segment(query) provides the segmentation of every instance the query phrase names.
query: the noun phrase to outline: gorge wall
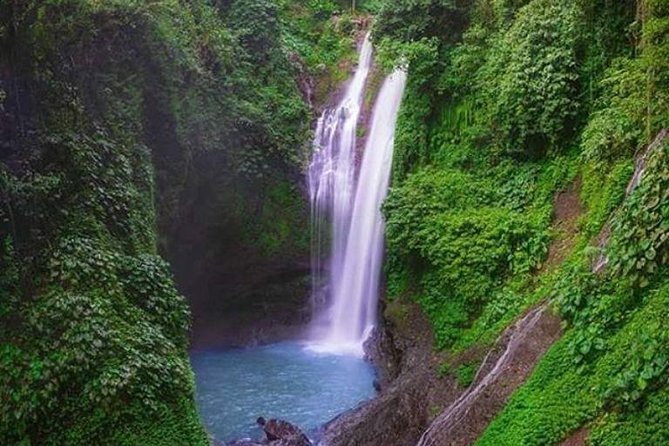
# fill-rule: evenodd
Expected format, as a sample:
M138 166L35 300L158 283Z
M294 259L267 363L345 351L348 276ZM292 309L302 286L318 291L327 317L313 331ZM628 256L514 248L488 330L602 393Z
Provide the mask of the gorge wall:
M319 103L348 73L347 61L354 52L355 27L347 16L332 20L337 4L263 1L119 2L36 0L0 4L0 272L0 436L3 444L41 445L86 444L134 445L171 444L203 445L209 443L193 402L193 379L187 354L192 340L196 346L249 341L266 318L295 324L307 294L308 222L301 173L310 145L311 103ZM242 326L228 323L232 314ZM191 334L191 308L195 330Z

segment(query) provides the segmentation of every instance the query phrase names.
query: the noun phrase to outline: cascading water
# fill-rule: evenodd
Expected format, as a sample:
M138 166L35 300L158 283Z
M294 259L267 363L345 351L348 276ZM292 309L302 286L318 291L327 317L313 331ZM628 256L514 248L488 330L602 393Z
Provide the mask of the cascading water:
M311 206L312 238L312 298L315 313L325 304L326 297L332 285L340 282L342 276L341 269L350 222L355 178L355 154L357 125L362 107L364 88L372 62L372 46L368 33L361 48L357 70L342 99L335 108L325 110L318 121L314 143L314 152L308 173L308 178ZM329 240L331 248L327 278L321 263L323 256L323 247ZM314 328L318 328L322 324L314 324Z
M384 224L381 212L381 206L386 196L392 164L395 125L407 75L402 71L397 71L387 78L382 87L374 110L370 135L366 145L355 195L351 223L345 250L341 281L334 288L334 293L332 297L331 324L327 340L336 344L357 344L361 347L367 333L374 325L376 320L381 262L383 253L383 242Z
M364 341L375 324L383 244L383 220L380 208L387 192L392 160L395 124L406 81L406 74L398 69L384 81L373 111L371 129L366 145L357 182L355 172L356 131L365 83L371 61L371 46L367 37L362 48L359 67L344 99L337 108L325 112L319 121L316 136L315 151L309 171L309 180L312 209L313 239L314 297L317 314L312 325L311 339L316 342L312 347L323 351L362 354ZM330 256L326 277L322 272L321 259L324 236L331 229Z

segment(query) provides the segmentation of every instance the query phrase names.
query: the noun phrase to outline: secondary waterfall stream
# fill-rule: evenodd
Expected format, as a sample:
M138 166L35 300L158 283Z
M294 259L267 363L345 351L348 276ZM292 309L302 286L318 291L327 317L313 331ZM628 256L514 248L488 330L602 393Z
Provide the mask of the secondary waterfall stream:
M362 111L366 84L372 63L372 45L368 35L361 46L358 65L342 99L336 107L325 110L318 122L314 142L314 150L308 174L312 213L313 248L312 257L314 317L306 340L247 349L198 352L191 357L197 380L197 399L204 422L217 440L226 441L246 437L257 437L261 434L254 422L258 416L283 419L297 424L310 434L338 414L353 407L374 395L374 369L363 356L363 342L376 322L384 228L381 206L386 195L391 169L395 126L407 75L399 70L388 76L381 87L372 114L372 119L361 162L358 152L358 125ZM326 249L329 255L324 265Z
M325 110L318 123L315 142L315 150L309 170L309 187L312 209L312 253L313 295L315 314L310 334L314 349L325 352L363 354L363 344L376 322L381 264L383 252L383 221L381 206L387 192L392 163L395 126L407 75L399 69L387 77L382 86L374 107L371 126L363 154L359 174L356 175L356 132L363 98L364 86L371 65L371 45L368 35L362 47L358 69L342 100L336 108ZM324 244L330 242L330 257L324 269L321 264Z

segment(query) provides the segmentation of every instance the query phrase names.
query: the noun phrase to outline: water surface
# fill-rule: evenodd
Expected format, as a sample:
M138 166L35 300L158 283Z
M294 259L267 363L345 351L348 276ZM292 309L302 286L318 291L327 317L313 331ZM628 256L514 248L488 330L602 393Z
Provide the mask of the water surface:
M259 438L262 432L254 425L257 417L285 419L297 425L310 434L316 429L339 414L372 397L375 391L373 387L374 371L371 365L362 358L348 355L325 355L306 349L303 345L292 343L283 343L258 348L195 353L192 357L197 387L197 401L204 424L216 439L224 442L244 438Z

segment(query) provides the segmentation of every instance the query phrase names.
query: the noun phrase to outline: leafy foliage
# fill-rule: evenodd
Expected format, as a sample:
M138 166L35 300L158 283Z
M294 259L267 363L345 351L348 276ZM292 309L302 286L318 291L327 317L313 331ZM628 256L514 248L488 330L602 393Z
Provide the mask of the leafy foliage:
M669 209L666 205L669 198L669 163L667 145L665 144L650 155L644 170L643 180L630 198L624 204L612 225L614 235L610 245L611 257L610 264L614 274L624 275L642 288L648 285L650 279L661 266L669 262Z
M611 241L607 250L609 264L605 272L599 275L592 272L587 249L583 251L580 262L563 269L553 288L552 294L569 326L566 336L542 361L528 383L514 395L510 404L491 426L478 444L514 444L522 438L524 444L541 444L558 442L576 428L601 416L601 421L595 424L592 440L594 444L635 444L645 435L662 443L666 438L666 412L659 410L644 427L638 424L638 416L654 407L656 401L661 400L667 389L669 362L667 332L661 319L668 301L665 246L669 230L664 224L667 200L657 200L667 189L666 146L661 146L649 155L646 169L639 185L614 214L611 225Z
M468 387L473 383L479 364L475 363L470 364L464 364L459 366L456 370L456 376L459 386L464 387Z
M568 434L596 416L605 408L617 409L612 414L634 413L645 405L644 398L653 394L653 389L663 389L666 385L666 330L661 327L660 316L667 301L667 286L648 294L647 304L635 312L626 312L622 323L606 331L607 345L587 361L587 365L576 367L570 346L587 326L570 331L546 356L528 382L515 394L507 407L477 443L481 445L494 444L510 445L522 440L524 444L537 445L559 442ZM610 433L621 426L612 425L618 416L624 418L628 415L613 415L595 430L608 432L610 437L617 438ZM658 413L657 425L650 425L640 429L633 436L640 435L646 428L650 431L657 430L662 434L666 419L663 411ZM627 444L624 437L618 436L618 441L610 444Z
M668 388L666 334L661 321L667 294L667 219L666 148L660 148L649 158L640 186L628 197L625 192L634 169L635 156L669 123L666 82L668 1L664 0L610 1L478 0L469 5L451 1L448 7L461 7L462 26L440 33L431 27L444 17L425 12L443 2L410 2L405 6L418 15L403 23L393 13L394 1L385 2L387 24L376 24L386 61L408 67L409 83L397 127L393 187L386 204L388 243L388 291L391 296L410 296L423 306L433 323L438 347L462 350L476 343L489 343L530 304L551 297L565 321L565 335L542 360L531 377L478 441L479 445L556 445L585 424L590 428L592 445L667 444L667 411L658 406L665 401ZM559 221L550 235L552 198L579 173L584 214L563 236ZM550 268L541 268L550 236L571 238L565 261ZM607 239L608 266L602 274L592 273L592 264L602 250L591 245Z
M270 256L279 252L305 250L306 214L301 194L294 184L293 173L301 167L310 134L308 104L298 81L312 75L340 71L339 64L351 54L352 35L330 19L335 7L331 1L300 2L264 0L206 1L112 1L48 0L3 3L0 7L1 122L0 217L0 432L3 444L78 445L82 444L137 445L179 444L192 446L209 444L194 405L194 385L187 354L190 312L183 296L176 290L169 266L158 254L191 204L188 191L204 184L205 166L216 171L217 182L210 183L213 208L224 210L228 234L244 243L248 251ZM318 41L327 44L313 51Z
M418 300L433 320L438 346L443 347L452 345L484 310L488 304L509 309L514 306L500 303L506 294L495 294L512 275L528 273L538 266L547 250L549 215L540 208L529 212L521 202L511 199L517 189L510 187L508 191L494 187L494 172L488 178L480 174L476 176L453 169L431 169L427 168L410 175L400 187L393 188L384 208L387 215L387 235L389 251L389 292L399 296L408 285L405 273L399 273L405 264L409 271L413 285L418 287ZM492 325L495 312L491 310L486 313ZM496 205L503 199L509 207Z
M375 26L375 35L390 38L397 41L408 42L428 38L437 37L441 40L448 40L457 38L466 24L466 10L471 1L465 0L411 0L405 1L392 0L382 3Z
M543 148L555 145L565 132L578 109L578 103L575 96L578 78L576 52L577 10L571 1L534 1L519 10L511 27L491 50L487 64L482 68L486 100L490 107L491 128L503 148L510 153L520 153L536 157L535 151L541 153Z
M583 152L585 157L594 161L609 162L625 155L625 151L635 151L644 137L644 130L640 118L645 114L644 81L644 73L637 69L634 62L628 59L622 59L610 68L607 76L602 82L606 94L600 99L605 105L594 113L583 133Z

